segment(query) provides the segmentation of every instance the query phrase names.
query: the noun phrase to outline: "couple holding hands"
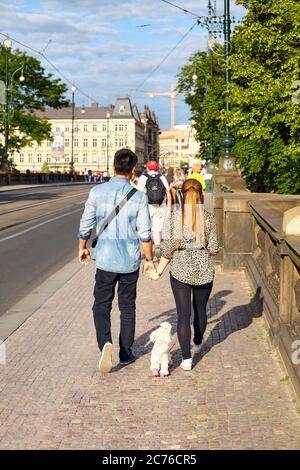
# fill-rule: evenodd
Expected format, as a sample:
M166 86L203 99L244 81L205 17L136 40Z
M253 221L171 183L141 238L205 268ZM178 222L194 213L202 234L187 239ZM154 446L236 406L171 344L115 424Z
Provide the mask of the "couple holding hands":
M100 351L99 372L109 372L112 367L112 342L110 316L116 285L118 285L118 303L121 315L121 323L119 339L119 352L120 364L126 365L136 361L131 348L134 342L136 311L135 305L137 284L140 267L140 245L145 255L144 275L152 281L159 279L170 262L170 281L175 300L177 312L177 334L182 353L181 369L192 370L191 337L191 307L193 302L193 325L194 329L193 346L194 355L200 352L207 321L206 307L212 289L214 277L214 268L212 257L218 250L215 217L204 209L202 185L197 179L190 178L183 183L181 207L168 211L165 218L159 265L154 267L152 251L151 222L146 194L132 187L130 183L137 163L137 156L128 149L121 149L114 155L114 176L108 182L94 187L91 191L80 222L79 239L79 262L86 265L90 258L90 253L87 242L95 225L99 239L96 246L95 259L97 267L93 311L97 340ZM113 213L109 210L114 207Z

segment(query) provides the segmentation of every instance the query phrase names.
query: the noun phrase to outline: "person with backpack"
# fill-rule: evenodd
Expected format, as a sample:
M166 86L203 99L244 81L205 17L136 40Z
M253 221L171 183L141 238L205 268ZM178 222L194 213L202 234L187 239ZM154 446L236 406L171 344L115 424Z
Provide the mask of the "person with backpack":
M151 160L146 164L147 174L140 177L138 183L138 190L145 192L148 199L152 230L152 236L155 247L159 247L161 242L163 225L165 216L167 195L169 192L169 185L165 176L160 174L158 170L159 169L158 162Z
M98 238L94 239L91 247L95 247L96 275L95 280L93 313L98 344L101 354L99 364L100 373L110 372L112 365L112 341L110 316L115 293L115 288L118 283L118 304L121 314L121 323L119 339L119 352L120 364L125 365L132 363L135 359L132 350L135 335L136 291L141 259L141 244L145 257L144 272L154 270L152 253L151 225L147 197L130 184L137 161L137 157L130 149L122 149L115 153L114 162L115 176L105 183L94 186L90 193L80 222L79 237L79 262L84 265L88 263L91 257L87 243L95 225Z

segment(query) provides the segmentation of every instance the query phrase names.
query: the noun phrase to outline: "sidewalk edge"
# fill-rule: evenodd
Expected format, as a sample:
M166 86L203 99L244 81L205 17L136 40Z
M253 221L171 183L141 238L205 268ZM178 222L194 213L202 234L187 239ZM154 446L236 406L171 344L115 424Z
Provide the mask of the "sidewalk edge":
M32 315L50 298L71 279L74 275L78 273L82 268L76 257L75 259L68 263L45 281L39 286L18 302L2 315L0 317L0 341L4 341L11 335Z

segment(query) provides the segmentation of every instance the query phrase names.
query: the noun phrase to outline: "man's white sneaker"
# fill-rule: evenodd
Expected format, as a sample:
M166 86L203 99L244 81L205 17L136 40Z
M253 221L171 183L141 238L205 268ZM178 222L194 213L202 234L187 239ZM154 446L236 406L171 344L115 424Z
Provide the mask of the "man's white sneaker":
M112 344L108 342L106 342L102 350L100 359L98 367L100 372L103 373L107 373L111 371L112 365Z
M197 344L193 343L193 353L196 354L200 354L201 351L203 347L203 343L199 344L201 345L195 345Z
M181 368L186 371L191 371L192 367L192 358L188 358L190 359L182 360L182 361L180 365Z

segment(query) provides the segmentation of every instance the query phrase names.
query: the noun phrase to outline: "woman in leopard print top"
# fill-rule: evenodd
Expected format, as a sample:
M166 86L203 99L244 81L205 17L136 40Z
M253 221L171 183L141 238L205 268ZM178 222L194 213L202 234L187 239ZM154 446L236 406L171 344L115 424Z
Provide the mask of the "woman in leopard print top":
M192 366L191 350L190 346L191 336L190 318L191 314L191 303L193 299L194 321L194 353L199 353L207 323L206 307L212 289L215 270L212 258L218 251L215 217L203 209L202 184L195 179L188 179L182 186L183 199L182 204L182 210L171 212L165 223L164 236L161 246L161 259L156 272L147 275L152 279L159 279L167 265L171 262L170 272L171 284L176 304L178 319L177 329L178 339L181 347L183 360L180 366L185 370L191 370Z

